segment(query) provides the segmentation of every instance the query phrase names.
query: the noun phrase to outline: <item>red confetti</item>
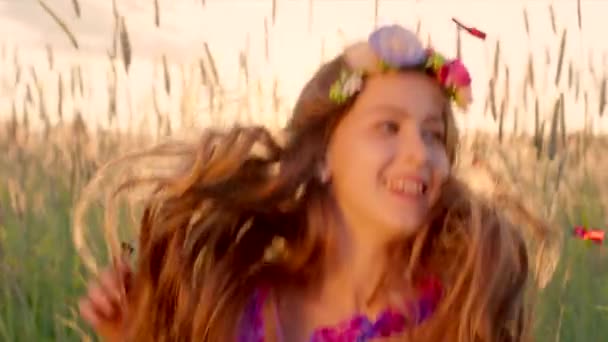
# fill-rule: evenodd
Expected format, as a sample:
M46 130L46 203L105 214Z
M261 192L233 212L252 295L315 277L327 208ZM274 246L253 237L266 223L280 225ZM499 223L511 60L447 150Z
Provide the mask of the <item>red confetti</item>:
M605 236L605 231L598 229L588 229L581 226L576 226L573 230L573 236L579 239L584 240L588 240L593 242L597 244L602 244L604 240Z
M452 17L452 21L462 29L466 31L470 34L482 40L486 40L486 33L476 28L467 26L462 23L458 20Z

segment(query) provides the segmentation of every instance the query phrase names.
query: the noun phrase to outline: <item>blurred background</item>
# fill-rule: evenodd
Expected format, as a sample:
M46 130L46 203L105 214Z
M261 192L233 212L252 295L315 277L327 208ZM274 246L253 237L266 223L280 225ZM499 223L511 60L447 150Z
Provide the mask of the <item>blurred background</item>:
M563 233L562 243L552 252L543 274L555 273L543 289L536 324L537 341L608 341L608 261L605 247L570 237L575 225L607 229L608 189L607 89L608 41L607 2L599 0L456 0L0 0L0 341L78 341L90 332L80 323L75 310L76 298L83 293L87 275L74 249L71 231L73 203L98 167L116 155L172 137L198 133L201 127L254 121L277 129L283 125L300 89L317 66L340 52L344 45L367 36L376 25L398 23L414 29L421 39L447 55L460 56L472 72L475 103L468 113L459 116L463 142L459 167L471 181L489 180L490 187L498 185L526 198L526 203ZM452 17L487 33L487 40L480 40L457 28ZM103 260L103 235L92 233L88 241L98 245ZM92 228L100 225L100 212L97 208L90 215ZM473 158L481 162L471 167Z

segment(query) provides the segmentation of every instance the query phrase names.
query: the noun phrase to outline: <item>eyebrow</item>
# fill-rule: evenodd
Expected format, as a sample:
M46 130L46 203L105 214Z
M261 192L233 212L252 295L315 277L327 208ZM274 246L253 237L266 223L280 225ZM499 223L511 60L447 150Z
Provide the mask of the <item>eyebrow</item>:
M363 108L366 110L370 110L388 112L392 114L395 114L403 116L410 116L408 112L403 110L402 109L392 105L382 104L376 104L378 105L373 105ZM435 112L431 114L423 121L430 122L437 121L443 123L443 114Z

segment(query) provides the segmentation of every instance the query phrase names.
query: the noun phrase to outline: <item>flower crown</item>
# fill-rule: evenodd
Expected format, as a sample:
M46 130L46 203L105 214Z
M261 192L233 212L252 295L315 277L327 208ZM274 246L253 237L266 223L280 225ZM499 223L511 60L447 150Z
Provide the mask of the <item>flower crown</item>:
M344 57L349 69L342 71L338 79L331 85L329 97L335 104L343 104L361 90L365 76L398 70L411 69L418 69L434 77L445 90L450 99L461 109L466 110L472 101L471 78L468 71L459 59L448 60L442 55L431 49L425 49L414 33L398 25L383 26L372 33L367 42L359 42L348 47L344 52Z

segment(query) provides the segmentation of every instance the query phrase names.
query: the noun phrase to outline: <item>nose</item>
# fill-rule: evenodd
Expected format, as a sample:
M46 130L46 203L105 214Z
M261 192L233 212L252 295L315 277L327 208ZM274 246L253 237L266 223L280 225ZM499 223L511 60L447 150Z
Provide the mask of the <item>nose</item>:
M406 163L415 168L420 168L425 166L428 162L430 158L430 152L422 132L417 125L411 125L407 129L403 129L400 133L399 142L397 150L397 156L401 162Z

